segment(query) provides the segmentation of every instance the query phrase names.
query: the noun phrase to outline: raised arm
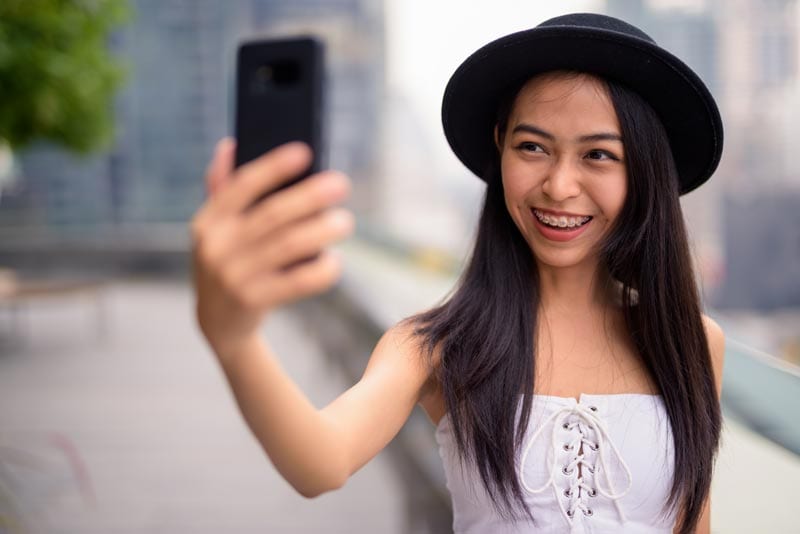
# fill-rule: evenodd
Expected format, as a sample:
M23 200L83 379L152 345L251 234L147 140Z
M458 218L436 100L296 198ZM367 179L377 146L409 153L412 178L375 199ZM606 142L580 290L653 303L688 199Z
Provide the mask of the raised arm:
M327 289L340 277L340 263L324 247L352 232L352 214L333 205L346 197L349 189L347 179L336 172L321 173L273 195L253 206L259 195L304 170L311 158L307 148L297 144L283 146L233 172L233 142L221 141L207 174L209 198L192 220L194 286L197 298L197 318L201 329L218 358L246 422L281 475L302 495L310 497L341 486L349 476L377 454L400 429L418 399L428 376L404 328L392 328L377 345L362 379L323 410L317 410L283 370L260 330L264 317L278 306ZM318 254L316 259L298 265L297 261Z
M316 409L304 394L281 368L277 358L262 338L255 338L237 354L225 355L225 372L244 418L278 471L301 494L309 498L341 487L350 476L382 450L401 428L418 400L427 376L402 329L394 328L386 333L375 348L363 378L322 410Z

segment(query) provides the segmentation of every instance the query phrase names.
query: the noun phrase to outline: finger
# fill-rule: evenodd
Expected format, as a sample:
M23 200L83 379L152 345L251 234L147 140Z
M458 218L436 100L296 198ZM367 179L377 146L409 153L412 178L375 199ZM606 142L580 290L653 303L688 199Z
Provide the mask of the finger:
M218 194L231 174L235 149L235 141L231 138L227 137L222 139L216 144L213 156L206 169L205 180L207 200L195 214L190 223L190 228L194 239L200 239L213 217L213 203L209 201Z
M206 174L206 190L209 197L214 196L223 186L226 180L232 173L235 149L235 139L228 137L224 137L218 142L215 148L212 160L209 164Z
M195 242L203 242L204 249L210 257L222 261L229 257L233 261L238 257L249 258L251 251L263 250L266 243L288 227L298 224L305 224L347 196L350 190L350 182L348 177L336 171L325 171L302 181L298 184L269 196L252 209L236 217L212 217L208 209L201 213L193 220L192 229ZM339 216L345 218L344 229L351 233L354 226L354 217L349 211ZM318 245L314 252L329 242L310 240L311 245ZM280 249L285 245L279 245L273 253L280 256L285 252ZM306 233L300 239L309 240Z
M305 219L343 200L349 195L351 188L349 179L344 174L334 171L324 171L286 189L269 196L245 216L242 225L241 246L250 246L293 222Z
M252 298L259 308L267 308L279 306L299 299L324 292L336 283L341 276L342 264L340 256L333 251L325 250L315 259L303 263L281 274L276 274L260 278L251 285Z
M296 177L306 170L310 164L312 155L310 149L306 144L299 142L291 142L274 149L259 158L240 167L236 172L232 183L218 194L218 202L215 209L222 214L229 214L242 212L256 201L264 193L272 190L279 185Z
M236 280L247 281L263 273L277 271L293 265L299 261L314 256L327 246L352 234L355 226L355 219L352 213L342 208L328 210L296 225L289 227L260 246L252 246L248 255L240 254L236 263L231 263L229 275Z

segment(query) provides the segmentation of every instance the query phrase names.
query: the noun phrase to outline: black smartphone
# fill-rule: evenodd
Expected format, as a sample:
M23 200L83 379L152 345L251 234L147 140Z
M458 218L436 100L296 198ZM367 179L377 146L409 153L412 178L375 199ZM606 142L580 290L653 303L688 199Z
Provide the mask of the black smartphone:
M260 156L274 147L290 141L302 141L308 144L313 152L313 160L307 171L279 187L275 191L286 187L322 169L325 152L323 138L324 46L321 40L312 36L296 37L245 42L239 46L237 58L235 132L237 143L235 161L237 167Z

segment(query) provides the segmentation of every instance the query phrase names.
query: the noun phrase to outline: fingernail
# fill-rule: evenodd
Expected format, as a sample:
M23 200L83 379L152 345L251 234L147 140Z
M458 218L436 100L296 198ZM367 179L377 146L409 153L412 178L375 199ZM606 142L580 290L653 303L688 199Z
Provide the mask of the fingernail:
M308 144L301 141L293 141L283 145L283 149L289 152L294 156L300 157L301 155L304 157L310 157L312 152Z
M233 138L229 137L222 137L217 143L215 147L215 154L219 154L221 152L233 143Z
M323 182L323 186L328 193L333 193L348 192L350 188L350 183L348 179L345 175L337 173L333 173L326 178Z

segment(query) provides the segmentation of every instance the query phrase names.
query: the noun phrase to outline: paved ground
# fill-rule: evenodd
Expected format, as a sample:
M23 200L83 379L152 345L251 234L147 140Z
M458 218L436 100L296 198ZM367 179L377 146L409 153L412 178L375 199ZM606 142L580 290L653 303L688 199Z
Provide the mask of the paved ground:
M192 296L186 284L129 281L111 284L102 301L106 337L98 329L96 301L75 297L34 302L20 310L18 321L13 322L6 308L0 314L0 533L232 533L285 532L398 533L402 531L403 498L387 459L380 456L353 477L342 490L310 501L298 496L278 475L245 427L212 356L193 323ZM309 344L291 311L275 315L266 326L268 335L287 368L318 405L323 405L347 387L314 346Z

